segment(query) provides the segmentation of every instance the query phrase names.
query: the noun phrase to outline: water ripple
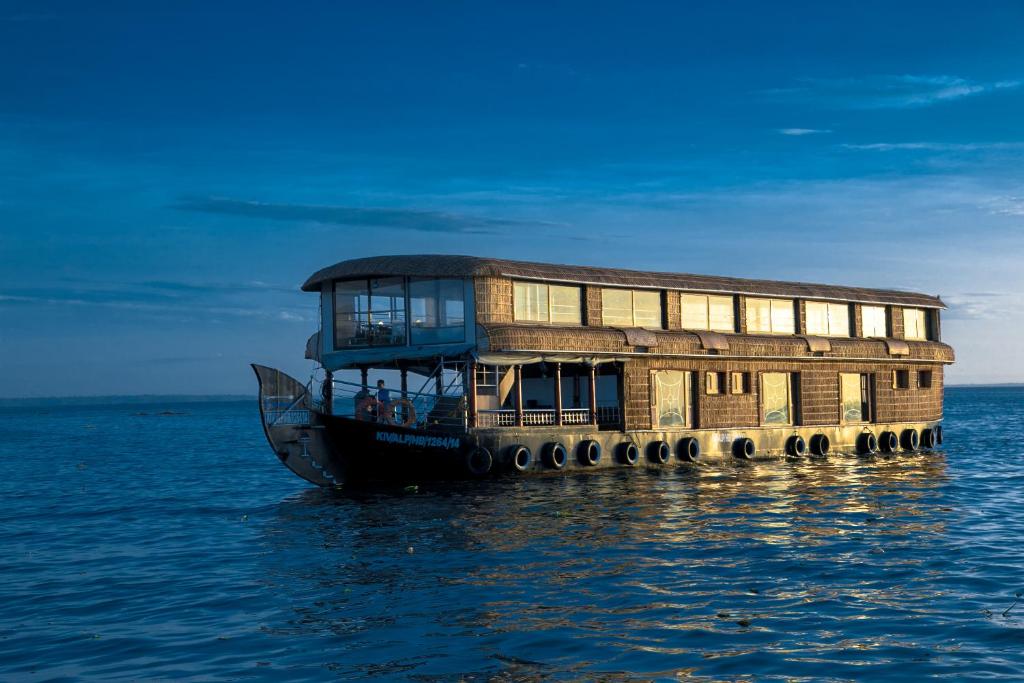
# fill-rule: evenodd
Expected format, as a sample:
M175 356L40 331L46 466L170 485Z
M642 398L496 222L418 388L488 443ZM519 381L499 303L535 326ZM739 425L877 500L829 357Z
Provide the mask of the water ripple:
M828 680L934 678L1024 679L1024 603L1006 612L1024 586L1024 562L1018 540L1024 506L1023 390L1011 389L949 389L944 453L776 462L715 462L665 469L467 483L333 493L309 489L282 469L264 445L253 404L158 406L139 416L136 406L0 411L0 454L5 464L0 501L0 678L31 680L170 678L190 680L404 678L421 681L650 680ZM152 415L167 408L186 415Z

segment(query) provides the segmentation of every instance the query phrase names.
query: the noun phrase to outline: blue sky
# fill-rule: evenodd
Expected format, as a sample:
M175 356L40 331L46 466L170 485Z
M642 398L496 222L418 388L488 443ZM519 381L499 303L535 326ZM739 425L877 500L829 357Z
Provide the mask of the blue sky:
M317 298L296 290L310 272L341 259L383 253L452 252L565 262L912 289L942 295L949 305L943 335L959 352L950 382L1024 381L1024 361L1015 342L1024 332L1024 47L1021 3L744 3L408 3L0 2L0 396L251 392L250 360L308 375L303 341L316 328Z

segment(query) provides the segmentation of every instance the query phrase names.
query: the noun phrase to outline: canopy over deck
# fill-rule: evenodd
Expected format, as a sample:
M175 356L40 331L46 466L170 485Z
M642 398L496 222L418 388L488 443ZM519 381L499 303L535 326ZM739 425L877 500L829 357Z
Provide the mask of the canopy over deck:
M453 278L501 277L592 285L679 290L708 293L721 293L898 305L926 308L946 308L938 296L904 291L701 275L538 263L459 255L397 255L370 257L343 261L314 273L302 286L303 291L319 291L323 282L338 279L397 276Z

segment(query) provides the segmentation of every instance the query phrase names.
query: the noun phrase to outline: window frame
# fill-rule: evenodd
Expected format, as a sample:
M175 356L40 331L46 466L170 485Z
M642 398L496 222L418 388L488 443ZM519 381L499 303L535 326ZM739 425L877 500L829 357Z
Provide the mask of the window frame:
M805 300L804 313L804 327L806 335L843 338L852 336L850 316L850 303L813 300ZM817 332L809 329L808 322L811 318L809 309L813 306L825 306L825 323L827 329L823 332ZM845 309L835 317L845 321L845 332L838 332L833 330L833 308L838 309Z
M839 421L840 425L853 425L870 424L874 422L874 404L872 384L873 377L871 373L857 372L839 372L837 377L838 381ZM843 383L843 376L857 376L858 392L860 394L862 419L857 421L847 419L844 408Z
M541 282L525 280L513 280L513 322L534 323L562 326L584 326L584 295L582 286L550 282ZM547 319L518 318L517 313L517 305L518 298L516 292L518 286L529 286L542 287L547 290L546 303ZM571 322L552 320L553 298L553 290L556 288L575 291L578 303L578 319Z
M331 304L332 346L334 352L372 348L393 348L408 347L410 338L409 309L409 278L405 276L379 276L377 277L353 278L348 279L342 278L331 281ZM403 305L401 309L386 309L390 315L400 311L403 330L402 341L397 343L374 343L374 335L372 331L374 323L374 313L373 298L382 296L374 294L373 281L401 280ZM365 323L367 331L365 343L340 346L338 331L338 285L343 284L362 283L364 293L357 295L366 297L366 308L364 312L354 311L358 327L358 316L366 315Z
M693 393L694 371L661 368L650 370L651 426L655 429L693 429L696 421L696 411ZM660 399L658 377L658 373L678 373L682 375L681 382L681 416L684 424L678 425L662 425L661 420L662 413L659 413Z
M751 334L759 334L779 336L794 336L797 332L796 299L759 296L746 296L745 301L745 313L746 333ZM768 302L768 319L771 330L751 330L751 301ZM789 331L776 331L775 316L776 304L780 304L779 308L789 308L793 328ZM781 306L784 302L787 306Z
M730 381L729 391L730 395L743 395L751 393L751 374L747 371L730 371Z
M861 335L863 338L876 339L885 339L891 337L891 325L889 307L883 304L861 304ZM882 322L884 334L880 335L876 334L868 334L867 329L865 311L868 309L880 309L882 312Z
M687 330L713 331L723 333L736 333L736 326L735 295L727 294L708 294L696 292L680 292L680 324L682 329ZM702 327L687 325L685 309L687 298L694 299L703 299L705 325ZM712 325L711 307L712 299L727 300L730 313L731 326L726 327L716 327Z
M725 395L728 394L728 382L726 373L721 371L706 371L705 382L705 394L711 396Z
M911 371L908 369L901 369L897 368L892 370L892 389L895 391L907 391L913 389L911 382L910 375Z
M759 373L759 410L761 426L797 426L797 421L795 412L793 379L796 373L785 371L770 370ZM787 413L788 421L784 423L780 422L768 422L765 401L765 375L783 375L786 379L785 383L787 395Z
M902 307L903 327L903 336L905 340L912 341L929 341L929 329L926 310L918 307ZM912 337L908 335L908 313L914 313L919 320L920 324L920 336L914 336Z
M665 313L664 298L662 290L641 289L614 287L601 287L601 303L602 325L606 327L628 327L642 329L652 329L665 330ZM630 310L632 323L627 325L622 323L609 323L606 318L607 308L605 304L606 292L628 292L630 296ZM656 326L637 324L636 309L636 293L648 293L657 295L659 319Z

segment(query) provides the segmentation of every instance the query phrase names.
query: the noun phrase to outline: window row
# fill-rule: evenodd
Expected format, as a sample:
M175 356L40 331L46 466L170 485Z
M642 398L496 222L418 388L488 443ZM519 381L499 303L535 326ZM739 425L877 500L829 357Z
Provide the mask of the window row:
M515 282L514 287L514 320L576 325L583 324L583 287L523 282ZM603 288L601 292L602 324L607 326L663 329L663 303L660 291L611 288ZM682 293L680 297L681 327L687 330L704 330L731 333L737 332L735 296L729 295L695 294ZM745 320L747 333L786 335L796 334L796 300L781 298L745 297ZM833 337L852 337L854 308L850 304L807 300L805 304L805 334ZM893 336L887 306L861 305L863 335L868 338L885 338ZM929 319L925 310L917 308L902 308L904 339L923 340L935 338L928 325Z
M689 371L661 370L652 372L652 400L654 423L656 427L695 427L693 385L696 373ZM794 425L799 409L799 373L779 372L760 372L759 396L761 425ZM870 373L838 373L840 421L845 424L874 422L875 375ZM734 394L752 393L750 372L721 372L711 371L703 373L705 395ZM911 370L893 370L893 389L910 389ZM920 369L917 373L919 388L931 388L933 384L933 371Z
M431 344L465 342L464 280L391 277L341 281L334 282L334 349L343 349L373 346L397 346L407 344Z

